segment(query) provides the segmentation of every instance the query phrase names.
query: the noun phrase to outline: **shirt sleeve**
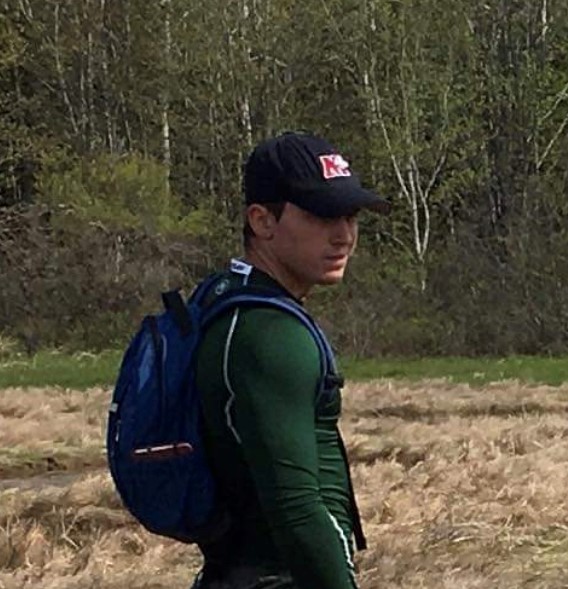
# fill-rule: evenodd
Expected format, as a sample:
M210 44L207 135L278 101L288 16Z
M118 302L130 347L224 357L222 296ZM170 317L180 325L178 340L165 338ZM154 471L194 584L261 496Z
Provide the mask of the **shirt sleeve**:
M282 560L292 574L298 589L356 589L349 545L344 533L325 505L319 489L317 442L315 428L315 396L320 374L318 349L310 333L298 320L278 310L256 309L243 313L228 349L227 384L233 396L233 414L234 424L266 518Z

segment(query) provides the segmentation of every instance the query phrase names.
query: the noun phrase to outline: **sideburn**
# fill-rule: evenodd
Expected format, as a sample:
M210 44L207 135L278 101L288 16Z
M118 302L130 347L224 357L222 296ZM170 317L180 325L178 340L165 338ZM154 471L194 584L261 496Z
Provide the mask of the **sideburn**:
M272 213L276 220L279 221L283 213L286 203L282 201L277 202L259 203L264 207L271 213ZM243 228L243 239L244 247L246 248L250 245L250 241L255 235L254 231L248 222L248 219L245 218L245 222Z

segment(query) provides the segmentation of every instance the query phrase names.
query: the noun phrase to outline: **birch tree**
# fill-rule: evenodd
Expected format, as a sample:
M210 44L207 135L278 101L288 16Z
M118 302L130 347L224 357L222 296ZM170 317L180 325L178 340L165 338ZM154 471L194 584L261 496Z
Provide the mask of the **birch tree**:
M434 210L443 200L440 185L447 170L450 154L463 126L463 115L459 110L463 96L462 78L464 69L462 47L468 42L465 21L454 15L447 15L434 3L407 0L399 3L395 9L387 8L374 0L363 0L363 35L353 70L357 80L357 87L365 108L364 125L376 153L384 153L390 165L398 194L398 218L405 220L405 230L392 233L391 238L413 256L418 270L420 288L424 291L427 283L427 260L433 236L436 231ZM426 12L439 23L435 36L424 16ZM379 164L374 158L371 162L372 176L376 183ZM438 47L444 47L443 54Z

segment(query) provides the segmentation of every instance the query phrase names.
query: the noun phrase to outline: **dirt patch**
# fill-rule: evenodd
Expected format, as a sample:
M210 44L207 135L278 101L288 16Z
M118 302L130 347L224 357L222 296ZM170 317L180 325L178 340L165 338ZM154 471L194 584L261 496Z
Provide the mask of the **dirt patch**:
M34 478L64 472L77 475L87 471L100 469L106 466L106 457L99 452L95 454L86 452L76 455L60 452L47 452L46 455L10 452L2 454L0 450L0 489L2 480L9 479L19 479Z
M88 475L91 476L105 474L107 470L100 468L91 470L91 472L87 471L64 472L58 471L37 475L31 476L11 478L0 478L0 492L12 489L21 491L40 490L49 487L68 487L77 481Z
M353 474L370 548L358 556L360 589L456 589L558 589L567 587L568 549L568 387L530 387L512 382L475 389L442 381L410 384L383 381L347 387L342 427L353 464ZM57 468L40 476L0 480L0 589L124 589L186 589L201 560L198 550L146 534L124 511L105 470L78 474ZM57 447L84 457L94 448L102 452L107 392L95 390L85 393L62 391L31 391L33 403L20 391L1 398L0 414L16 428L10 435L20 452ZM38 406L47 429L33 440L23 433L32 431L24 420L38 420Z

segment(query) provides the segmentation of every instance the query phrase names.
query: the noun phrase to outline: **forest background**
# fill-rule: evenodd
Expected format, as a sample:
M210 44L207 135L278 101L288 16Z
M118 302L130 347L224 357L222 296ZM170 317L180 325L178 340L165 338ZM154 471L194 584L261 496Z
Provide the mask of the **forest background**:
M159 291L182 285L186 290L240 249L243 202L241 188L243 159L258 140L287 129L309 129L330 139L354 165L365 185L392 199L395 212L388 218L365 216L361 219L361 243L344 285L317 293L309 303L343 352L361 356L565 354L568 349L568 3L563 0L214 0L0 0L0 335L32 354L40 349L100 350L122 345L143 313L157 308Z

